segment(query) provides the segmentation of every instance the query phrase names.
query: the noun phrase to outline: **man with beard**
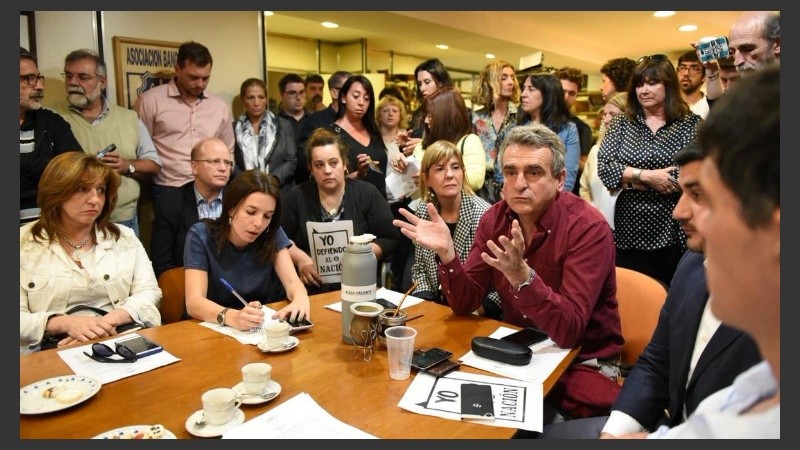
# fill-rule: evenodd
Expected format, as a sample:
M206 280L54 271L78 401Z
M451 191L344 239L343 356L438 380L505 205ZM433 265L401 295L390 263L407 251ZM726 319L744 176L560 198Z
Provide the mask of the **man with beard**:
M733 23L729 35L729 47L732 59L737 71L744 76L759 70L773 62L780 64L780 11L746 11ZM715 61L710 61L706 65L706 74L709 82L707 86L707 96L710 100L720 97L726 90L721 80L717 81L720 77L719 64Z
M23 223L38 219L40 211L36 203L40 176L45 167L55 155L68 151L82 151L82 147L75 138L69 124L57 114L42 107L41 101L44 97L44 87L45 77L39 73L35 56L20 46L20 111L19 115L20 129L20 222Z
M323 77L318 74L308 74L304 81L307 101L305 108L308 114L327 108L326 107L323 102L323 92L325 84Z
M95 155L113 144L116 148L99 157L101 161L122 176L117 204L110 216L112 221L129 227L139 236L137 205L140 195L139 180L148 180L160 171L161 163L155 147L146 128L134 111L110 104L103 95L107 82L107 68L105 63L95 51L88 49L71 51L65 58L64 73L67 102L56 105L56 111L70 124L77 139L86 152Z
M699 59L696 51L694 49L684 52L678 59L678 65L676 69L679 79L682 99L689 105L691 111L705 119L709 111L709 104L703 91L700 89L706 79L705 70Z
M705 153L696 142L691 142L676 154L674 160L679 169L678 181L682 194L673 211L672 217L679 221L687 237L686 244L689 250L685 252L677 268L652 338L627 378L608 417L595 417L562 422L545 427L542 437L550 439L611 438L630 433L655 430L659 425L677 426L696 410L701 401L715 392L730 385L738 375L761 361L759 350L752 338L741 330L720 323L711 311L705 268L705 237L698 232L697 222L705 207L706 200L700 179Z

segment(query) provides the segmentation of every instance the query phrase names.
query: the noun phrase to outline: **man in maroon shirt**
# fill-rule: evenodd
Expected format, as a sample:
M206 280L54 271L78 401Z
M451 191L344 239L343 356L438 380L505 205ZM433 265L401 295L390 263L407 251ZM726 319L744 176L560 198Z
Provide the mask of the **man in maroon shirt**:
M579 354L546 399L546 403L558 408L561 414L574 418L598 415L609 410L620 387L604 374L618 359L623 342L616 300L615 249L612 230L598 209L571 193L562 191L566 174L564 146L556 134L543 125L514 127L503 142L499 157L504 178L503 199L486 211L478 227L472 248L463 266L456 256L449 229L433 207L428 208L432 221L421 220L406 210L400 210L408 222L395 219L394 223L410 239L436 253L442 290L455 314L468 314L478 308L489 288L494 287L500 295L504 321L521 327L533 326L545 331L558 346L563 348L582 347Z

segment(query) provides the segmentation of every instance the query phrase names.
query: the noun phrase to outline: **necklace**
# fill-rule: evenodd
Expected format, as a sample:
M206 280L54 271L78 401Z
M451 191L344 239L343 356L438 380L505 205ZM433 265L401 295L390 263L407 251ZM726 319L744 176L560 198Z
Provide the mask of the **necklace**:
M79 262L81 257L85 252L80 249L87 245L91 238L91 232L84 241L79 245L75 244L67 238L56 234L59 240L64 241L76 250L72 253L71 257L74 261Z
M76 244L71 241L65 237L58 235L57 236L59 240L63 240L64 241L75 249L78 250L85 246L89 241L91 238L91 234L89 234L85 240L79 245Z

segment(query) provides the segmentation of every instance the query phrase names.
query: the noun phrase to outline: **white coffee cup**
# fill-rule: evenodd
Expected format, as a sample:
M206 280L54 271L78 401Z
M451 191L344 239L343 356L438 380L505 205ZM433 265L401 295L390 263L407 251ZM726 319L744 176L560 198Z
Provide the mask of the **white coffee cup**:
M277 321L269 324L263 329L263 339L265 342L265 349L272 350L279 349L286 346L288 339L291 326L287 322L281 321Z
M242 378L242 384L244 392L251 395L258 395L262 393L271 379L271 374L272 366L267 363L262 363L250 363L245 365L241 368Z
M209 424L214 425L221 425L226 423L234 418L243 400L237 394L235 390L228 388L216 388L207 391L201 396L204 416Z

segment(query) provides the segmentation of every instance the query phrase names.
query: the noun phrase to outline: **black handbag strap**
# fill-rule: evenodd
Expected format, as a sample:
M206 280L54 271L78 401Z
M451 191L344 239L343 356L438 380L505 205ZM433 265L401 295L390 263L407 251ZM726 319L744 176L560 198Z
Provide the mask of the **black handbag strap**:
M77 305L64 312L68 315L72 314L76 312L85 311L90 311L94 312L100 316L104 316L108 312L100 308L95 307L88 305Z

